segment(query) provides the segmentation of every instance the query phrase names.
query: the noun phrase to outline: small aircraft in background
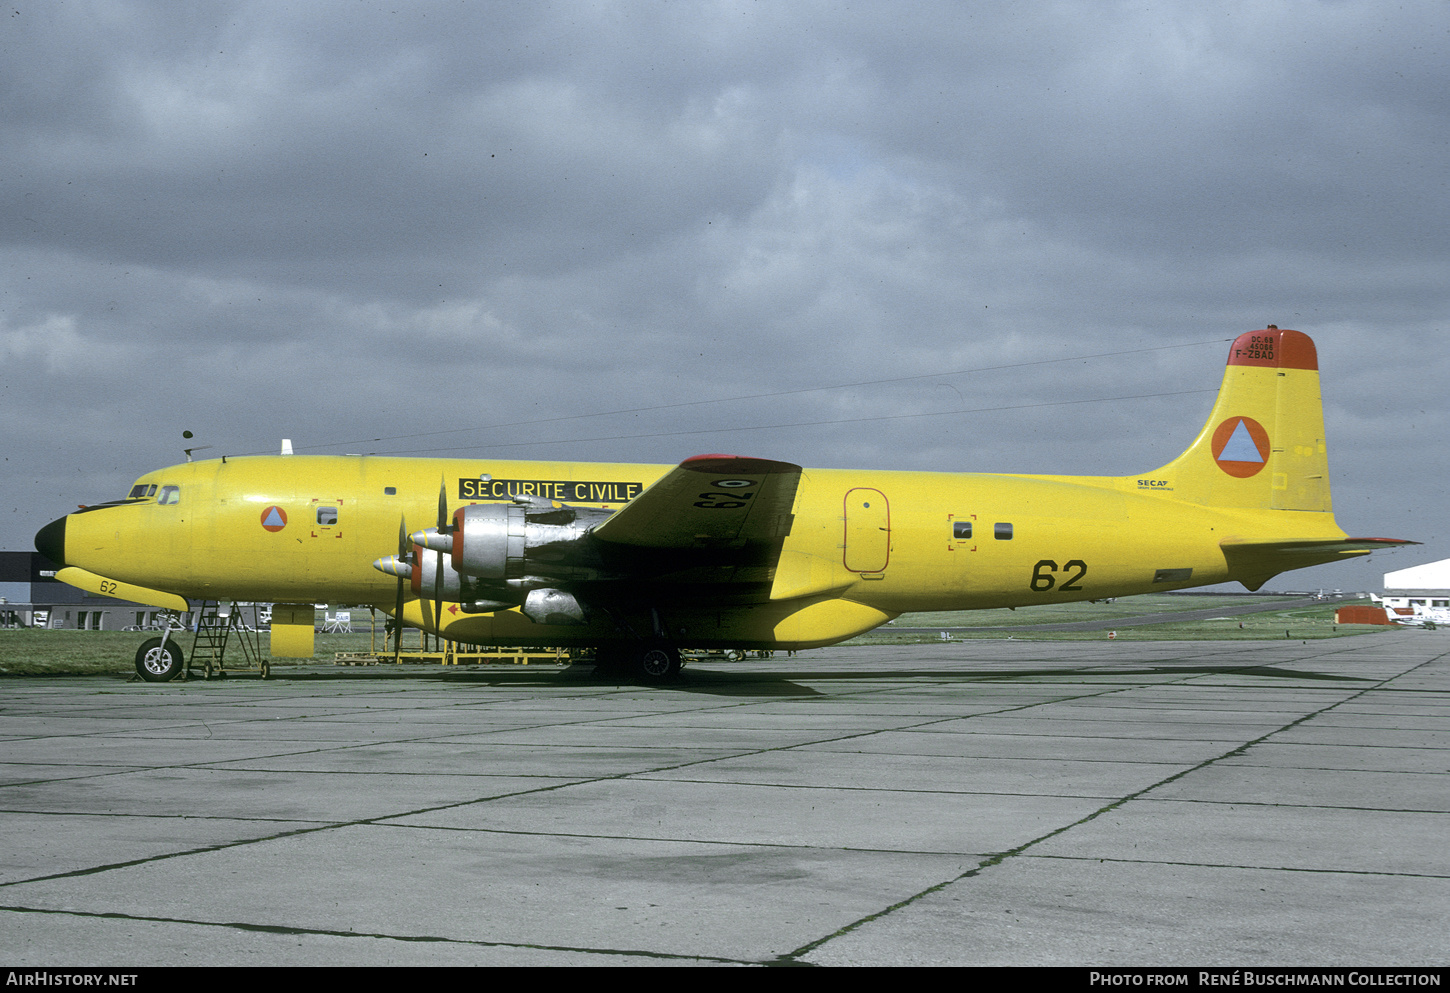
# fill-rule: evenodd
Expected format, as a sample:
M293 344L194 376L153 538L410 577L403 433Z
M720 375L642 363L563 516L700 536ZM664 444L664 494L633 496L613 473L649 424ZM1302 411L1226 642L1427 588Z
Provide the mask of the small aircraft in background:
M1308 335L1271 326L1234 340L1216 404L1204 428L1183 454L1163 467L1123 478L811 469L783 461L718 454L695 456L675 465L334 456L230 457L182 464L141 476L124 499L85 508L48 524L36 534L36 548L58 566L57 578L90 592L185 611L188 599L274 602L272 654L311 657L314 603L367 604L452 641L482 645L592 647L601 665L628 666L646 679L666 679L680 669L682 649L809 649L849 639L907 612L1009 607L1134 595L1235 581L1254 591L1280 573L1410 542L1346 536L1332 514L1316 349ZM146 678L169 679L181 665L177 657L141 670Z
M1389 621L1405 626L1416 627L1423 627L1433 630L1440 626L1450 626L1450 600L1443 598L1392 596L1379 597L1371 594L1370 599L1382 606Z

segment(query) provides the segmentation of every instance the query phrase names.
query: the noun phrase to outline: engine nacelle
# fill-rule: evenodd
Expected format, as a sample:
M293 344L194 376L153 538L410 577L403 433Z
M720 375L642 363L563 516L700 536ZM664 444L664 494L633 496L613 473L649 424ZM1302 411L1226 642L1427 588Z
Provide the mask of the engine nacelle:
M414 594L424 599L439 599L464 605L465 612L488 612L521 604L530 590L546 585L544 579L523 577L497 581L485 580L460 574L454 569L450 555L419 543L408 557L407 576Z
M460 576L453 568L449 556L416 544L410 557L413 561L409 574L411 589L415 595L430 600L436 598L451 602L462 602L474 599L477 592L466 578Z
M512 585L526 580L525 585L545 585L540 580L553 582L595 578L601 570L597 555L584 538L590 528L611 516L609 510L533 504L474 504L455 511L451 536L451 567L457 574L478 580L480 586Z
M545 624L580 625L586 624L588 619L588 610L572 594L562 590L545 588L531 590L527 595L521 609L523 614L536 623Z
M405 563L413 592L422 599L458 602L464 613L475 614L520 607L523 614L536 623L547 624L580 625L587 623L588 609L571 593L557 589L537 586L539 579L517 579L498 584L461 576L453 569L449 556L422 546L416 546L409 563ZM397 575L395 556L387 562L394 567L392 574Z

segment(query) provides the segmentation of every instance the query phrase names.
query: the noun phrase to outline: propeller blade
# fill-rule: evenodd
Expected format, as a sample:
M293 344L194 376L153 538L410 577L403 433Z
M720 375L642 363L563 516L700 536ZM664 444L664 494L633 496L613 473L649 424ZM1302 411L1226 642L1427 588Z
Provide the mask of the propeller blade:
M435 631L440 642L442 641L441 628L442 596L441 596L443 569L443 551L436 551L434 609ZM448 534L448 507L446 485L446 479L441 477L439 494L437 527L439 534Z
M396 642L395 649L394 664L399 663L401 654L403 623L403 611L405 595L404 583L406 578L399 570L397 582L394 621ZM400 522L398 559L401 561L407 554L409 550L406 523L405 517L401 517Z

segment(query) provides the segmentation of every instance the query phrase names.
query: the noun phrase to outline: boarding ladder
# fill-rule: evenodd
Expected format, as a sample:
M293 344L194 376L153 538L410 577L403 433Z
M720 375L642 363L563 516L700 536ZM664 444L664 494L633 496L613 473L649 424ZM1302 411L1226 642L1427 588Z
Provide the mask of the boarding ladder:
M229 642L234 635L246 661L241 665L233 665L232 669L257 669L265 680L271 674L268 659L261 651L259 637L255 627L246 625L240 606L230 601L204 601L195 619L195 633L191 652L187 661L187 673L189 677L193 665L202 665L204 678L220 678L226 675L225 657Z

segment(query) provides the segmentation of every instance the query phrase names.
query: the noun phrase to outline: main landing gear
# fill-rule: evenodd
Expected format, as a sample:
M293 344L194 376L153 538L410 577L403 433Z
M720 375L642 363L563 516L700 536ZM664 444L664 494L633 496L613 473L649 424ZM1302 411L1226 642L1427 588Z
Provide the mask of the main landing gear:
M642 645L602 648L596 651L596 672L614 672L629 675L648 683L663 683L676 677L681 669L682 663L680 652L672 646L663 644Z
M639 674L648 681L661 681L675 677L681 669L682 660L679 652L671 647L663 646L652 646L636 653L635 664Z

